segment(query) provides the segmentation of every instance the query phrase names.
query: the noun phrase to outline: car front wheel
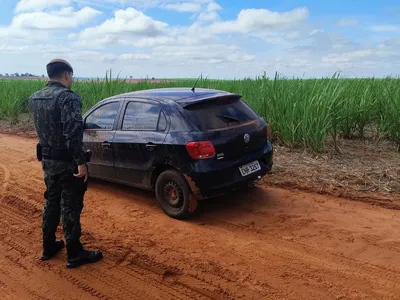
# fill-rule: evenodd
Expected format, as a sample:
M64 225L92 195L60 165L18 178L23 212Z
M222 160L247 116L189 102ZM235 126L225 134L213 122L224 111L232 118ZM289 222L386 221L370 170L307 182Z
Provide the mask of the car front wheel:
M178 171L169 169L161 173L157 179L155 189L156 196L159 203L164 212L169 216L176 219L186 219L196 211L197 207L197 200L192 197L191 194L190 188L185 178Z

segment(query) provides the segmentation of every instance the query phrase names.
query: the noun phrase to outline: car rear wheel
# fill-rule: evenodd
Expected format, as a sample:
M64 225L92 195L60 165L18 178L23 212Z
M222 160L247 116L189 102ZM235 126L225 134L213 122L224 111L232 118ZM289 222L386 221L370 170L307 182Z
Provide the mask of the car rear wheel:
M174 170L167 170L162 172L157 179L155 189L156 196L159 203L164 212L169 216L176 219L185 219L194 213L197 208L197 200L192 197L191 194L190 188L185 178L178 171Z

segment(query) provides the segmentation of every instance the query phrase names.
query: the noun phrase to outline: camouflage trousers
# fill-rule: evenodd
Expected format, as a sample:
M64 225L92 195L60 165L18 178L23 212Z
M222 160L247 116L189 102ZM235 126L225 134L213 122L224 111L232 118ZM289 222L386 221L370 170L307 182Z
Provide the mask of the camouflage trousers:
M63 230L66 242L68 257L76 257L78 253L83 247L80 241L81 231L80 218L83 206L84 195L87 189L87 181L85 184L84 179L74 177L71 168L56 174L50 170L44 169L44 178L46 189L44 195L45 201L42 220L43 247L53 247L56 237L56 231L61 217Z

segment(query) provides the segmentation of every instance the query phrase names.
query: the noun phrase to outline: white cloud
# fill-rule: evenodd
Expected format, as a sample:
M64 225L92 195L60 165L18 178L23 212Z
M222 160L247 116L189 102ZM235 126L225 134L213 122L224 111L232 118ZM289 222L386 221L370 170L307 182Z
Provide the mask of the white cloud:
M104 45L113 43L117 43L121 39L130 39L133 37L155 37L163 34L168 27L168 24L163 22L158 21L133 8L129 8L125 10L118 10L114 13L114 17L97 26L87 28L77 34L73 34L69 35L70 38L79 39L78 44L88 45L93 42L96 45Z
M175 0L115 0L109 0L109 2L113 1L118 2L123 5L131 6L141 8L150 8L159 7L170 3L174 3L177 1Z
M400 49L400 38L396 38L398 39L390 39L385 41L378 45L378 48L387 49L391 49L397 47L399 47Z
M20 0L17 4L15 11L19 13L21 12L34 11L41 11L45 9L56 7L62 7L69 6L72 2L72 0Z
M11 25L12 28L31 29L47 30L68 29L75 28L92 20L96 17L102 13L96 10L89 7L85 7L78 11L74 11L73 7L68 7L62 9L58 11L44 12L23 13L16 16L14 18Z
M222 7L217 3L213 1L209 3L208 3L207 7L207 11L210 12L212 12L217 11L222 9Z
M291 31L293 32L289 32L285 34L285 37L290 40L295 40L300 38L301 37L301 33L297 31Z
M358 25L359 22L355 19L350 19L344 18L342 19L337 22L337 26L343 27L347 27L351 26Z
M170 4L165 5L165 9L170 10L172 10L180 12L197 12L201 10L202 8L201 4L197 3L191 3L186 2L182 3L178 3Z
M219 20L220 18L219 14L217 12L218 10L222 10L222 8L219 4L214 1L212 1L208 3L206 7L197 17L197 21L200 22L211 22Z
M400 25L379 25L375 26L371 26L370 29L376 32L400 32Z
M368 57L374 54L374 51L371 49L367 49L365 50L357 50L349 52L338 54L333 54L323 57L322 57L321 61L327 63L338 63L349 62Z
M372 48L360 49L342 53L333 54L327 55L329 56L322 57L321 61L324 63L334 64L347 63L353 63L358 62L362 63L369 62L366 64L370 66L377 63L382 62L388 59L393 58L398 61L400 57L400 52L394 49L390 48L383 49L379 47L375 47L377 48Z
M147 54L137 53L126 53L128 54L123 54L118 57L122 60L146 60L151 59L151 56Z
M156 37L144 38L133 41L121 41L125 44L129 44L134 45L137 47L153 47L162 45L171 44L175 42L175 38L171 36L158 36L160 37Z
M66 7L58 10L29 12L18 14L13 18L10 25L5 27L0 27L0 38L4 41L21 41L25 44L52 40L57 39L62 39L64 35L54 35L62 31L69 30L77 28L82 25L95 19L101 12L89 7L85 7L79 10L75 10L71 7Z
M0 28L0 72L28 72L38 74L45 73L45 64L55 57L63 57L72 63L77 76L103 76L106 70L112 68L115 75L121 72L121 76L187 77L198 76L202 71L204 76L215 77L240 77L261 75L266 70L272 77L275 71L291 76L303 76L306 71L308 75L325 76L340 69L352 72L354 68L366 72L395 73L400 65L400 41L395 38L385 41L382 34L366 40L358 36L358 42L343 36L327 25L307 22L309 11L304 7L282 12L250 8L239 11L236 18L224 20L221 6L215 0L61 0L55 1L25 0L18 3L9 26ZM191 13L181 15L191 21L191 25L174 25L155 19L147 8L165 9L164 14L174 11ZM398 25L373 26L368 27L378 32L396 32ZM357 20L344 18L330 25L351 26L358 24ZM94 22L101 12L93 8L101 8L107 19L85 28L85 24ZM358 30L357 25L350 30Z
M321 55L326 55L332 53L351 51L358 46L356 43L349 39L344 38L340 34L333 32L326 32L319 30L315 30L310 33L309 42L310 43L306 44L298 45L291 49L290 48L290 52L295 53L302 53L306 55L312 56Z
M198 21L187 27L171 27L166 23L157 21L140 12L133 8L127 8L129 9L116 11L114 18L107 20L99 26L86 28L79 33L74 33L69 35L70 40L75 40L74 45L86 48L97 48L112 45L121 45L137 47L152 47L164 45L198 45L217 41L209 29L201 25Z
M171 66L175 64L179 61L184 64L189 63L209 63L213 64L228 63L235 63L239 61L246 62L252 61L256 58L252 55L247 54L242 51L238 47L221 44L216 43L216 44L201 45L189 46L191 45L181 46L179 45L161 46L154 48L152 55L153 59L159 60L170 61Z
M90 0L97 4L102 3L112 3L121 7L133 7L139 9L159 8L164 9L169 9L172 7L176 8L179 4L183 4L190 9L190 12L193 12L194 9L196 7L204 5L209 5L207 4L216 2L213 0L180 0L122 0ZM189 8L193 8L192 10ZM86 0L84 1L90 1ZM83 0L78 0L81 1ZM219 4L214 4L217 5ZM183 10L186 11L188 10Z
M292 26L304 20L308 17L308 8L297 8L290 11L281 13L277 12L273 12L266 9L245 9L240 11L236 20L232 21L219 22L212 24L211 29L214 33L246 33L258 31L278 29L284 29Z
M211 21L215 21L219 19L219 14L214 11L210 12L203 12L199 14L198 19L200 21L206 22Z
M12 53L21 52L29 48L27 47L29 46L14 46L6 44L1 44L0 47L0 53Z

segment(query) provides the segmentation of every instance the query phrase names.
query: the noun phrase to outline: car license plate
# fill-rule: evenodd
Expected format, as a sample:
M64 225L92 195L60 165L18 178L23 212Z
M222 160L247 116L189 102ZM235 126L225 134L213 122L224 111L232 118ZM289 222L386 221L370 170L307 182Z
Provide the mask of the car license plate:
M240 172L243 177L258 171L261 169L260 165L258 161L255 161L248 164L244 165L240 167L239 168Z

